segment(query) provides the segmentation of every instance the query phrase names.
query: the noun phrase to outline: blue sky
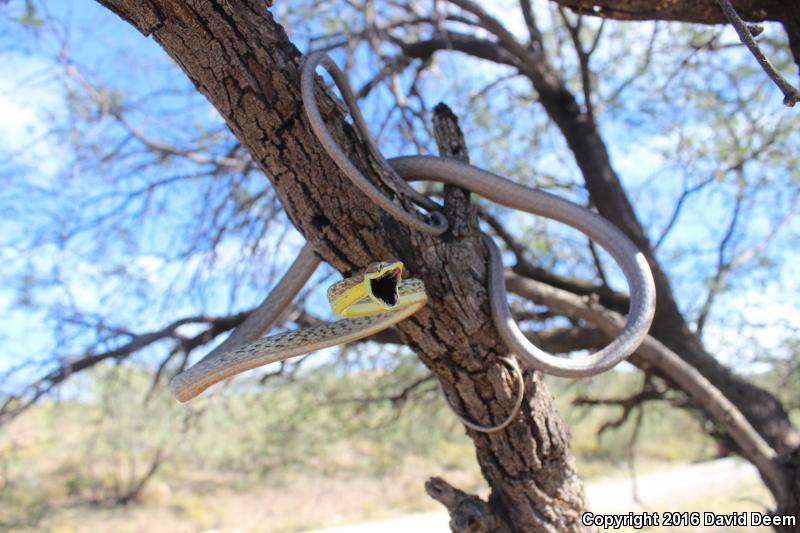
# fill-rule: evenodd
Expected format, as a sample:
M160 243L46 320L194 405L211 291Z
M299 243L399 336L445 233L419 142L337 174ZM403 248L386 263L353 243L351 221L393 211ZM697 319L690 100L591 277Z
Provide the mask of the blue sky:
M26 358L40 358L65 349L54 344L53 321L35 306L19 306L21 273L59 278L63 285L31 286L30 293L37 306L67 302L86 312L106 316L111 324L128 326L138 332L159 327L178 317L201 312L221 314L251 306L263 297L266 286L287 266L303 241L291 229L279 244L280 231L272 231L260 255L242 259L242 238L226 237L213 258L201 251L183 261L175 252L187 246L177 228L189 224L192 211L203 198L195 180L187 180L156 195L150 208L159 215L128 226L129 232L100 243L91 231L61 248L54 238L61 226L117 206L119 195L164 176L198 171L179 163L161 170L148 169L124 182L102 174L102 167L80 167L62 133L48 134L50 126L69 120L66 94L59 80L63 70L52 59L63 48L91 81L117 89L125 102L158 90L159 95L126 116L137 126L164 141L178 143L197 130L221 128L221 119L200 95L184 96L191 84L154 43L92 1L47 3L53 18L69 21L56 36L44 34L37 38L2 19L0 30L0 61L4 71L0 81L0 176L5 186L0 196L0 252L6 281L0 289L1 337L8 348L0 357L0 369ZM703 102L643 102L631 100L630 105L656 108L644 117L626 109L601 111L600 124L616 167L630 192L640 217L655 237L668 218L683 178L659 153L679 143L671 124L692 122L695 137L720 138L713 125L704 123ZM488 76L508 70L451 56L438 61L423 84L429 108L442 98L461 116L475 164L499 171L520 164L520 157L536 146L526 165L567 180L580 181L574 162L565 156L563 139L548 126L539 107L529 103L512 116L520 136L504 153L501 136L492 145L483 143L493 132L466 96L453 98L453 86L478 91ZM715 257L708 238L718 239L729 215L730 192L721 186L690 199L680 226L664 244L663 259L688 245L694 252L667 262L684 309L693 309L704 296L697 272L707 272ZM781 318L800 323L796 296L799 282L793 269L785 265L764 276L751 276L719 301L719 308L769 323ZM712 350L731 358L740 347L733 339L739 331L728 321L712 320L707 340ZM800 228L794 219L770 248L770 259L789 265L797 259L792 245ZM765 197L747 226L754 236L767 230L769 218L786 199ZM765 123L783 123L797 112L780 107L776 89L765 83L748 88L776 103ZM363 112L376 132L388 101L388 93L383 87L363 103ZM517 78L483 104L491 112L506 105L503 99L528 94L528 81ZM109 122L100 122L80 132L101 147L121 138L122 132ZM520 234L541 230L542 222L513 214L503 215ZM415 153L398 135L381 136L386 154ZM751 60L742 49L722 54L719 64L747 69ZM306 300L314 313L327 315L321 290ZM714 161L699 159L690 162L698 179L712 170ZM652 25L639 25L632 31L642 39L631 39L633 54L652 30ZM375 62L360 52L361 67L352 74L364 80ZM626 73L601 73L601 89L614 86ZM503 12L505 21L522 36L521 19L511 10ZM619 54L624 43L611 40L598 56ZM538 126L545 135L534 145L521 142ZM576 234L548 226L551 235L575 241ZM758 334L764 344L781 337L769 328ZM562 259L553 264L560 272L574 272L574 265ZM797 170L771 178L797 183ZM110 267L127 269L125 280L108 275ZM232 291L232 272L246 280L238 291ZM77 349L89 339L79 334L70 348ZM199 273L200 285L188 284L189 273ZM135 220L134 213L112 213ZM289 28L291 36L302 37L302 32ZM549 13L542 11L543 24L548 25ZM743 119L738 135L747 135ZM724 38L731 43L735 38L730 30ZM16 1L8 9L19 9L23 2ZM637 99L646 99L640 92L630 90ZM33 185L42 193L30 196ZM706 80L690 79L700 87ZM565 52L563 62L574 62ZM24 250L36 242L33 253ZM246 184L257 188L257 179Z

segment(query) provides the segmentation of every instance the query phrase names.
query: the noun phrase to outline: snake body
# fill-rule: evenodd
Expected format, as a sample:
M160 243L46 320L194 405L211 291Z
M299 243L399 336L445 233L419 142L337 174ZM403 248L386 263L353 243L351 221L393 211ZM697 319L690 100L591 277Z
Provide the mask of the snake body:
M380 267L387 263L377 263L367 268L364 274L345 279L332 285L328 292L329 300L335 311L340 302L351 294L350 303L340 305L337 314L351 317L310 327L279 333L222 353L212 354L172 379L170 386L174 396L183 403L195 397L212 385L224 379L254 368L337 345L356 341L383 330L413 314L428 302L424 284L421 280L412 278L402 279L392 279L396 302L390 306L378 299L367 285L357 291L358 285L368 281L373 267L380 275ZM393 263L398 266L402 269L402 263Z
M371 200L402 222L422 232L440 236L447 228L447 221L436 209L436 204L410 187L405 182L420 180L441 182L463 188L501 205L562 222L584 233L608 252L621 268L630 289L630 309L625 327L609 345L597 352L580 359L559 358L546 353L529 342L519 329L508 307L501 256L491 237L483 236L489 259L489 280L488 289L493 322L508 349L529 367L562 377L582 377L605 371L632 353L647 335L655 310L655 286L646 259L626 235L601 216L583 207L543 191L524 186L474 166L450 159L427 156L407 156L385 160L376 148L345 77L327 55L316 53L308 56L303 68L301 80L304 107L312 128L333 161ZM173 378L171 386L174 395L181 401L187 401L220 380L258 366L363 338L388 327L413 314L425 304L427 297L421 280L408 279L398 283L398 295L406 302L389 312L374 311L368 301L348 302L380 314L345 319L314 327L281 333L226 352L211 354L194 366ZM433 223L424 222L383 195L353 164L329 132L317 106L315 95L315 69L320 63L328 70L341 91L359 130L376 159L402 187L400 192L431 212ZM335 289L343 293L364 280L342 280L347 287ZM342 294L334 294L334 302Z
M436 181L464 188L504 206L559 221L579 230L604 248L620 267L630 288L630 308L625 327L611 343L599 351L579 359L567 359L550 355L529 342L517 325L508 307L502 261L499 250L490 237L484 235L483 240L489 252L489 279L488 290L493 321L506 346L529 367L562 377L586 377L609 369L631 354L641 343L648 331L655 311L655 286L645 257L621 231L601 216L583 207L548 193L521 185L471 165L452 160L427 156L408 156L388 160L397 173L407 180Z

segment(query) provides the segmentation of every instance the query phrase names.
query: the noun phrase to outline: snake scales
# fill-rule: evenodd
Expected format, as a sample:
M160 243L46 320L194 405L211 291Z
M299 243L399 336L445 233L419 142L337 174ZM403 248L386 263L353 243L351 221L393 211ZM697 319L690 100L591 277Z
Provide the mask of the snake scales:
M632 353L643 340L651 324L655 308L655 289L651 272L643 255L623 233L601 216L578 205L540 190L527 187L473 166L454 160L428 156L408 156L385 160L377 150L345 77L328 56L316 52L308 57L303 67L301 82L304 106L312 128L330 156L347 176L373 201L402 222L422 232L439 235L447 231L447 220L436 211L437 205L404 183L417 180L435 181L460 187L504 206L559 221L582 232L605 249L620 267L630 288L630 307L626 324L617 337L603 349L580 359L559 358L544 352L529 342L519 329L508 307L501 256L491 237L483 236L489 257L489 278L488 289L493 322L508 349L528 367L563 377L584 377L607 370ZM347 286L333 291L332 305L346 290L362 283L361 305L377 314L352 318L273 335L227 351L215 350L199 363L176 376L171 383L172 392L180 402L188 401L218 381L252 368L369 336L406 318L423 306L428 299L421 280L394 280L398 297L404 301L398 306L381 305L360 277L341 281ZM391 175L396 176L404 194L432 213L433 225L425 222L386 197L354 166L325 126L314 96L315 70L320 63L328 70L342 93L356 125L375 157ZM259 316L260 330L265 331L280 315L320 262L307 246L279 285L286 282L292 287L274 298L270 296L261 307L270 307L270 316Z

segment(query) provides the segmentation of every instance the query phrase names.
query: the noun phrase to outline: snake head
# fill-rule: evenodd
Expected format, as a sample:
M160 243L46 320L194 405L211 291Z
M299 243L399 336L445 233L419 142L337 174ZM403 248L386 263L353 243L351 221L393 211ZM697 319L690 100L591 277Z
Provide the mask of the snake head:
M399 262L380 262L369 265L364 274L364 280L368 284L370 297L379 305L388 310L397 306L399 302L397 287L402 278L404 268L403 263Z

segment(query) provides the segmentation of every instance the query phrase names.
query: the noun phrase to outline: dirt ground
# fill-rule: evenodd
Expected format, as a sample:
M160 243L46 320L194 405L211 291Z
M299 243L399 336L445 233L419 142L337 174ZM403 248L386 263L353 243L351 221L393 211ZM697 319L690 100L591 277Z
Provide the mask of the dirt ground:
M638 476L593 481L585 486L590 508L595 513L657 512L690 510L725 512L758 510L759 506L751 499L759 496L766 499L766 492L759 490L760 479L752 464L730 458L710 462L683 466L675 469ZM449 533L447 513L441 511L402 517L397 519L335 528L314 530L306 533L402 533L410 531L417 533ZM694 528L653 528L648 531L695 531L714 532L737 531L734 529L715 529L707 527ZM758 528L743 528L740 533L762 531ZM762 507L772 502L765 500ZM764 532L772 530L763 527Z
M431 474L427 469L412 468L400 474L377 479L351 478L307 478L285 482L275 479L234 490L203 489L201 483L192 483L191 490L181 490L157 483L148 488L145 501L126 507L103 508L82 505L60 509L47 517L35 530L56 533L90 533L109 531L117 533L198 533L407 533L448 533L448 517L437 503L427 497L422 489L423 477ZM610 479L594 480L585 485L592 512L601 513L709 511L722 512L763 510L772 503L752 465L733 459L723 459L711 462L672 467L638 476L634 480L628 475ZM442 474L455 485L470 491L482 491L470 476L454 471ZM656 529L644 531L675 532L744 533L741 529L710 528ZM746 528L748 532L765 531L769 529ZM26 533L31 529L19 529Z

